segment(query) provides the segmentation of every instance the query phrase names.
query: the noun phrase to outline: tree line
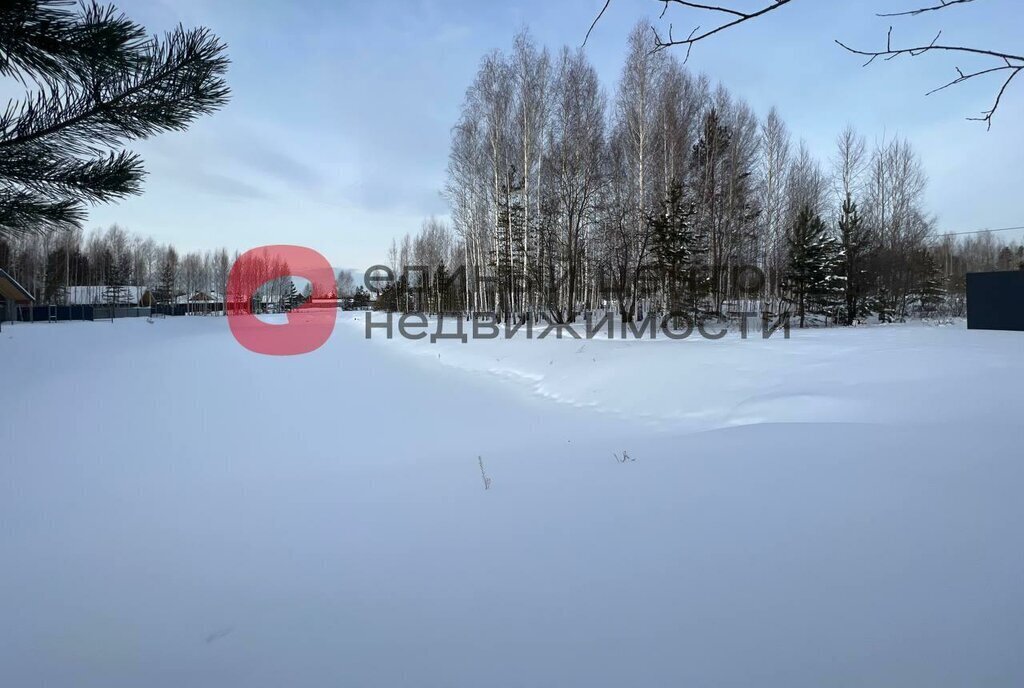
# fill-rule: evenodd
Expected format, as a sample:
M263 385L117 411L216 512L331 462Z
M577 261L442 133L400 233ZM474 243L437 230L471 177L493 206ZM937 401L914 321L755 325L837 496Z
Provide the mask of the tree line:
M828 161L817 160L804 143L796 141L776 109L759 118L744 101L702 75L691 74L673 53L649 49L650 26L641 22L630 35L626 61L615 89L608 94L582 49L564 48L554 55L521 31L508 54L497 50L483 57L452 133L445 191L451 220L427 219L418 235L393 241L388 260L396 277L383 288L378 304L398 310L489 311L511 320L543 315L557 322L573 322L583 311L613 306L625 322L654 313L714 317L753 311L852 324L872 314L883 320L906 318L916 312L962 314L966 271L1016 268L1024 259L1022 246L1001 244L989 234L968 238L934 236L934 220L923 206L927 180L921 160L909 142L897 137L870 144L851 127L843 130ZM412 264L429 270L404 270Z
M79 286L103 287L94 295L104 303L128 303L129 287L141 287L141 293L149 293L151 302L143 305L165 306L178 303L182 296L187 304L200 308L204 299L223 304L232 299L228 295L228 278L233 268L238 268L239 284L257 297L287 308L297 305L311 296L308 286L300 289L288 274L288 268L256 257L239 264L239 254L224 248L202 251L181 252L172 244L162 244L114 225L106 229L95 229L89 232L78 229L6 238L0 237L0 265L31 293L39 304L68 304L71 288ZM333 298L338 294L351 299L357 290L350 273L339 274L336 293L316 296Z
M98 228L90 232L75 228L57 232L0 239L0 263L35 296L37 303L57 305L67 303L70 288L78 286L102 286L110 294L103 294L111 301L124 301L125 287L141 287L150 292L155 304L171 304L180 296L200 293L223 294L233 259L226 249L181 253L171 244L161 244L114 225L104 230Z

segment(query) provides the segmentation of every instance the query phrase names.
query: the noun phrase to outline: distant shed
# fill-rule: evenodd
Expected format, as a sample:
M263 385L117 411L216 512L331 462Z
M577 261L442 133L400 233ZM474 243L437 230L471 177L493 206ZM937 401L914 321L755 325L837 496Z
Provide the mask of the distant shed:
M31 293L10 276L6 271L0 268L0 321L6 320L11 321L17 320L17 309L21 306L30 306L35 300Z
M968 329L1024 331L1024 270L1011 271L978 273L968 273L966 282L967 290Z

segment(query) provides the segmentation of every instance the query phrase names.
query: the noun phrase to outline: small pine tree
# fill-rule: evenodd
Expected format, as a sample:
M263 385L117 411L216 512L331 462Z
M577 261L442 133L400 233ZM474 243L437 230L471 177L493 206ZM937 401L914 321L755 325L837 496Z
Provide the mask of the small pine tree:
M65 286L67 275L68 251L66 247L59 247L47 255L44 286L44 300L50 304L61 302L65 300Z
M359 286L354 294L352 302L355 309L364 308L370 305L370 294L363 286Z
M654 255L661 271L669 307L673 311L682 310L684 301L683 290L685 273L692 270L700 253L697 236L694 226L695 204L686 199L682 185L676 181L671 184L661 212L648 218L648 224L651 230ZM695 291L692 284L689 293Z
M894 309L891 296L888 288L883 285L879 289L874 301L874 309L878 316L879 323L893 323L895 310Z
M1000 250L997 259L997 266L1000 271L1008 271L1014 269L1014 259L1012 249L1008 246L1003 246Z
M301 304L301 301L293 280L289 279L288 280L282 300L282 308L287 311L289 311Z
M946 291L943 285L943 274L932 253L926 249L922 251L920 262L921 268L921 278L915 294L920 304L921 313L926 316L933 316L939 311L946 298Z
M870 246L870 236L858 212L857 206L852 197L848 194L843 204L838 225L840 241L843 253L842 272L846 279L843 288L846 325L853 325L860 314L861 305L867 291L868 275L866 268Z
M172 247L168 247L167 251L161 264L159 270L159 283L156 294L156 299L158 303L166 305L171 305L176 295L176 281L178 258L176 250Z
M829 236L824 222L806 204L801 210L788 236L788 243L790 256L786 276L789 288L796 301L800 327L804 328L808 306L813 304L816 296L820 305L833 302L845 283L845 278L840 273L843 255L840 245Z
M398 283L394 282L389 282L383 286L378 293L378 297L375 306L376 310L383 310L389 312L394 312L398 310Z
M845 298L847 291L847 278L844 274L846 259L841 243L832 237L826 236L821 248L822 279L814 287L812 294L812 299L818 310L828 316L835 323L839 323L840 315L846 311Z
M124 304L127 299L126 291L125 287L128 280L128 271L126 268L126 260L124 256L114 256L112 255L108 257L108 265L106 277L106 286L104 296L107 303L113 306Z

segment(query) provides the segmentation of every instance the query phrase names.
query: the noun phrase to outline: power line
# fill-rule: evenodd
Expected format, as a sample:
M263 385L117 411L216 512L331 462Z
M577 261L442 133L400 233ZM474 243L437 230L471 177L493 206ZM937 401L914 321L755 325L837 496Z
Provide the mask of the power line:
M984 229L960 232L944 232L940 234L934 234L931 238L936 239L940 239L946 236L961 236L966 235L981 234L989 232L1003 232L1007 231L1024 230L1024 226L1013 226L1015 227L1010 227L991 229Z

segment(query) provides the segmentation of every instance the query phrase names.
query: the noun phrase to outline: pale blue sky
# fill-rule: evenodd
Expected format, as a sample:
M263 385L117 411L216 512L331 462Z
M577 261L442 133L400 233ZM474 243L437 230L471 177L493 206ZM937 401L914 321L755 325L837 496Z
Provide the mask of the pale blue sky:
M121 0L117 6L155 32L177 24L209 26L230 44L232 104L187 131L138 144L150 173L144 195L92 211L89 226L119 223L137 232L193 250L223 246L239 250L270 243L304 244L320 251L334 264L362 268L383 258L393 236L416 231L425 216L447 212L439 191L443 184L450 129L482 55L493 48L508 48L514 33L524 24L549 48L579 44L603 0L395 0L391 2L218 0ZM888 24L895 23L897 40L927 42L940 26L947 40L1020 52L1024 5L1020 0L986 0L913 19L878 19L873 13L918 7L918 0L797 0L776 14L697 46L689 67L722 82L762 114L776 104L796 138L802 137L821 158L830 155L834 138L847 122L855 124L870 140L895 133L908 137L921 153L930 177L929 204L944 231L1023 225L1024 81L1007 95L992 131L964 119L988 107L998 84L991 80L924 98L924 92L952 77L955 60L930 56L867 67L832 43L835 37L859 46L882 46ZM644 14L656 18L661 5L653 0L615 0L591 39L587 49L609 92L615 88L630 27ZM670 9L678 34L693 27L693 15ZM752 6L761 0L734 0Z

